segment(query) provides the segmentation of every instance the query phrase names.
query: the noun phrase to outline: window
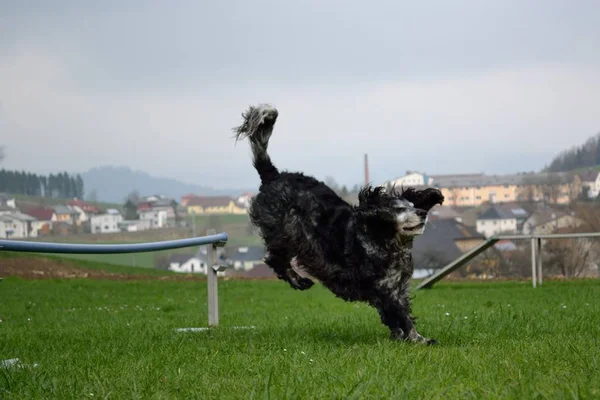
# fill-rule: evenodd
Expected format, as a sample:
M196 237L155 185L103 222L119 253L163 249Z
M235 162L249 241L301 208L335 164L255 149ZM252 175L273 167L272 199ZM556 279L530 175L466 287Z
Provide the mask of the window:
M481 200L481 196L476 196L477 201L478 200Z

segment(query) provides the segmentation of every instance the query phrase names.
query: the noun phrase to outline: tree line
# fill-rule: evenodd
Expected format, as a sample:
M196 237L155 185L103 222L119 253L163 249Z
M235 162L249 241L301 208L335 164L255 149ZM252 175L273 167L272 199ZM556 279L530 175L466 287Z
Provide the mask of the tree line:
M583 145L574 147L558 154L545 169L548 172L564 172L584 168L593 167L600 164L600 133L588 139Z
M63 172L56 174L40 175L23 171L14 171L3 169L0 172L0 192L33 196L39 196L55 198L83 198L84 192L84 183L82 178L79 174L73 175Z

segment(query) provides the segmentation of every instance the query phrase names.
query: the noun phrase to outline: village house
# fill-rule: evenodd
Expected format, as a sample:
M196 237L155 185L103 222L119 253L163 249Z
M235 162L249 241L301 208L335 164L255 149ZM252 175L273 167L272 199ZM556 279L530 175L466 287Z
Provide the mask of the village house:
M14 196L4 193L0 193L0 208L4 208L15 209L17 208L16 203Z
M71 209L78 213L75 221L78 226L86 222L90 221L91 216L99 214L101 212L99 208L93 205L76 198L67 204Z
M187 204L187 210L188 214L196 215L211 214L246 214L246 209L236 203L232 198L224 196L212 196L210 197L195 197L189 200Z
M34 237L46 235L50 233L53 225L52 218L54 214L54 210L46 207L39 206L37 207L31 207L23 209L24 213L34 218L31 224L31 236Z
M600 171L593 169L588 169L578 174L579 178L580 178L582 187L586 189L583 190L586 192L587 198L593 199L597 198L600 193Z
M550 234L560 229L571 228L575 228L581 225L583 223L576 216L547 207L547 208L536 211L526 220L523 226L523 234L527 235L538 234Z
M463 222L462 219L462 214L453 208L453 207L441 205L443 206L436 205L435 207L430 210L428 218L429 220L444 219L448 219L455 220L459 222Z
M94 233L102 233L102 234L120 232L120 223L122 222L123 218L121 214L118 210L114 209L109 209L103 214L93 215L90 220L91 224L91 232Z
M148 210L138 211L139 219L143 221L147 221L151 229L156 229L168 227L168 211L164 210L146 209Z
M264 246L251 246L247 247L239 247L234 250L228 251L226 255L228 265L232 267L236 270L243 270L248 271L254 268L258 264L264 263L264 259L266 254Z
M151 229L153 220L148 219L138 220L124 220L120 222L119 227L120 230L126 232L137 232Z
M206 275L208 266L210 263L208 250L208 246L203 246L194 254L178 254L172 255L169 259L169 263L168 270L181 273L201 274ZM220 247L217 250L217 258L222 264L226 263L225 258L224 249ZM224 271L220 271L216 274L223 277Z
M522 207L500 204L495 204L479 215L476 221L476 230L487 238L501 234L515 234L519 232L529 215Z
M556 204L568 204L579 196L582 187L580 178L576 175L561 173L518 174L508 175L463 174L451 175L428 175L415 172L411 172L404 176L384 183L384 185L409 186L421 189L428 187L437 187L445 197L444 205L459 207L473 207L488 203L492 204L521 201L528 201L532 202L543 201Z
M1 214L0 217L0 237L3 238L8 239L27 238L32 236L32 224L36 219L30 216L17 211L16 212Z
M385 182L383 186L391 187L395 187L399 189L403 187L418 187L431 185L433 183L433 179L426 174L414 171L407 171L405 175L386 182Z
M64 222L68 224L74 224L78 217L78 212L69 207L65 205L57 205L53 207L54 211L52 218L52 222Z
M246 192L238 196L237 200L237 204L246 209L248 209L251 201L254 196L253 194L249 193Z

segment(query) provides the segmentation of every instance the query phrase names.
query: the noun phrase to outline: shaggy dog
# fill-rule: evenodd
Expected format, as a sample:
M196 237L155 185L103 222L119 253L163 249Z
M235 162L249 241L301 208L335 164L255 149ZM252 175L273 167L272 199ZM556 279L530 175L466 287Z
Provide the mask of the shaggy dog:
M265 263L271 267L279 278L289 283L293 289L308 290L314 283L311 279L300 275L292 267L291 262L294 258L310 276L318 280L338 297L348 301L364 301L378 310L382 321L389 329L391 339L432 344L435 340L423 337L416 330L412 316L409 294L409 284L413 271L411 248L414 237L423 233L429 211L435 204L442 204L444 198L438 189L416 190L412 188L399 192L378 187L365 186L359 193L357 206L349 205L325 184L301 173L281 172L274 166L266 150L279 112L269 105L252 106L242 114L243 124L234 129L236 141L247 137L251 144L253 163L261 179L260 191L251 202L249 213L252 222L258 229L267 249Z

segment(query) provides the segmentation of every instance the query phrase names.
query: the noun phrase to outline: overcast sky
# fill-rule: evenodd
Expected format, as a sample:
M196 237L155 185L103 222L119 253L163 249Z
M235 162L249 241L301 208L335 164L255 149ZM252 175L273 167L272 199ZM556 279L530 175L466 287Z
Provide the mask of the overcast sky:
M240 114L248 105L268 101L281 112L269 150L280 169L300 170L323 179L329 175L346 184L361 183L363 153L369 153L372 180L378 183L412 168L435 174L473 172L502 173L541 169L557 152L600 132L600 0L388 1L320 0L226 1L46 1L0 1L0 144L5 146L6 158L2 166L47 173L61 170L82 171L101 165L122 165L191 183L225 187L254 187L259 181L251 166L248 142L233 143L231 128L240 122Z

